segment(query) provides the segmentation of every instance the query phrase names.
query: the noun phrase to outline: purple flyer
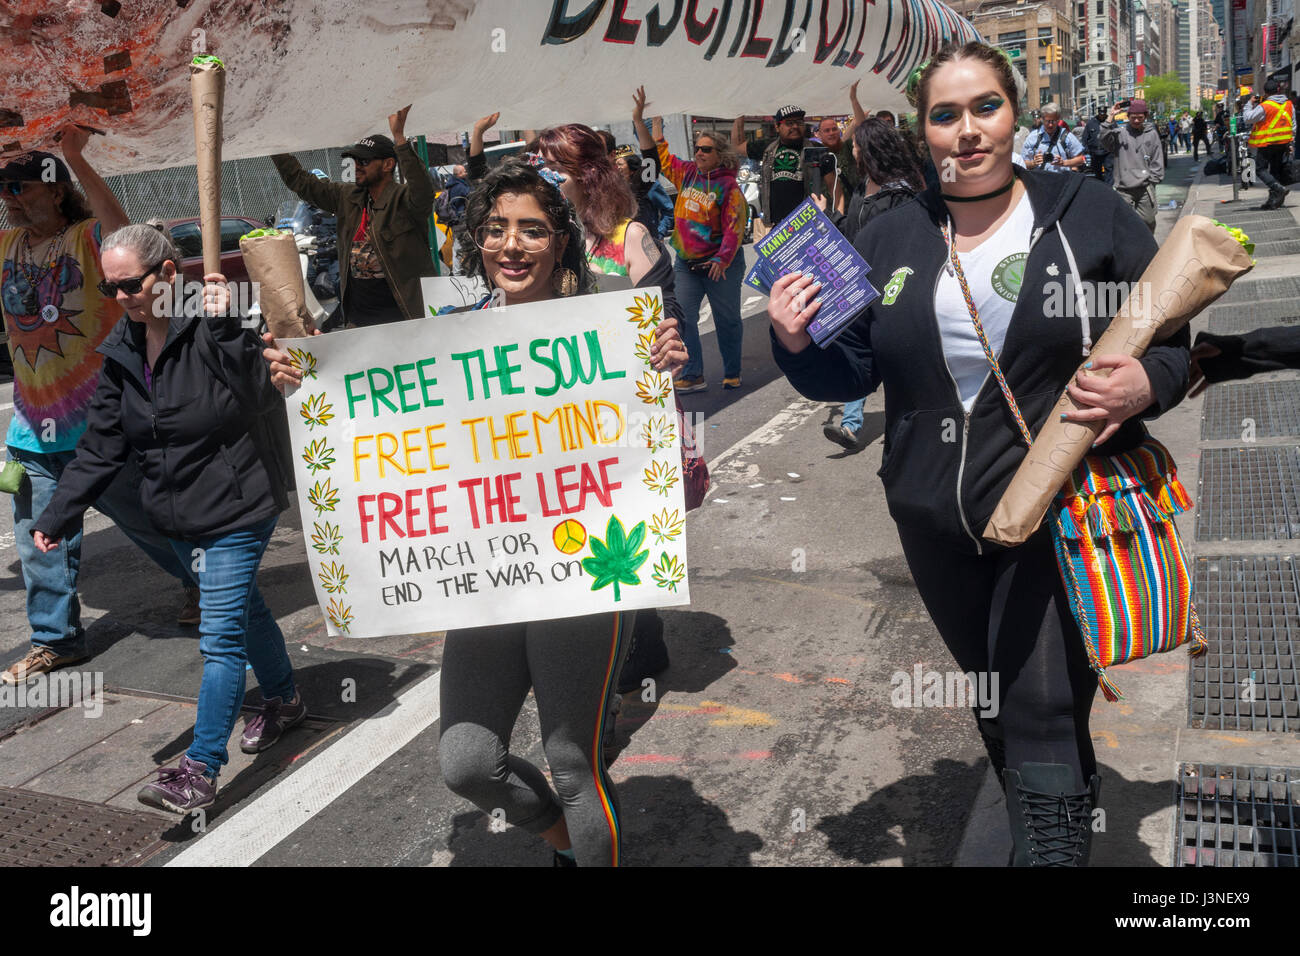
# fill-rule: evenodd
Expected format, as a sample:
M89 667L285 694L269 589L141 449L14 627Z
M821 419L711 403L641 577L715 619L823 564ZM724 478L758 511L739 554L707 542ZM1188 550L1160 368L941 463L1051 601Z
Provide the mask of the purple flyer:
M814 275L823 286L816 295L821 307L806 329L817 345L823 348L850 324L880 294L868 280L869 266L828 218L809 200L805 200L780 224L754 246L759 257L745 279L748 284L769 294L772 283L779 277L796 271Z

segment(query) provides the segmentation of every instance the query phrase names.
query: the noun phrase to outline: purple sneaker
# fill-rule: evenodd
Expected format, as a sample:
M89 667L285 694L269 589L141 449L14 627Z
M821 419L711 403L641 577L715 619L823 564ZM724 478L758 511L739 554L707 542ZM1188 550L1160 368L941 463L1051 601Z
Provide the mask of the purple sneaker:
M214 803L217 790L215 775L209 779L207 765L184 756L178 768L159 768L157 781L146 785L138 792L138 800L145 805L181 814L208 807Z
M247 721L240 743L241 751L250 754L259 753L274 745L280 738L284 732L302 722L307 717L307 709L299 694L295 694L295 700L288 704L283 703L281 697L273 697L265 700L261 711Z

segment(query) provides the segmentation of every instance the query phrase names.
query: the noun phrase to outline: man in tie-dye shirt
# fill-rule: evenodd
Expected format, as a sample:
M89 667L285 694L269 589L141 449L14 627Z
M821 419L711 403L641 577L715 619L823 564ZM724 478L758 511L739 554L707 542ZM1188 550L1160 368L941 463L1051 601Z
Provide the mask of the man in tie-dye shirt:
M8 459L21 463L26 474L13 502L15 536L24 574L32 648L0 675L0 683L18 683L89 656L76 593L82 532L69 536L64 547L43 555L34 545L30 528L48 503L86 425L86 414L98 382L103 357L95 350L124 314L115 297L105 297L96 286L103 278L98 257L102 236L127 223L126 214L108 187L81 156L88 133L75 126L64 130L62 146L67 163L48 153L34 152L16 157L0 168L0 193L11 228L0 232L0 299L14 370L14 411L5 440ZM188 571L144 516L139 499L140 478L132 461L96 506L163 568L189 587L192 583ZM196 591L189 593L181 623L197 623ZM73 184L69 167L75 171L87 197Z

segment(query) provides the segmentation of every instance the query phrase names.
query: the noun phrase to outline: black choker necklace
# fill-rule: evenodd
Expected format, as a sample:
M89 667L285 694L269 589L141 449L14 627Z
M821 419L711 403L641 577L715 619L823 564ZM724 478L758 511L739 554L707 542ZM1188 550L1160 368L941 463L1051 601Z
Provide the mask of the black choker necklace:
M948 202L974 202L981 201L996 197L1012 189L1015 183L1015 175L1002 187L996 190L976 196L955 196L941 193L942 198Z

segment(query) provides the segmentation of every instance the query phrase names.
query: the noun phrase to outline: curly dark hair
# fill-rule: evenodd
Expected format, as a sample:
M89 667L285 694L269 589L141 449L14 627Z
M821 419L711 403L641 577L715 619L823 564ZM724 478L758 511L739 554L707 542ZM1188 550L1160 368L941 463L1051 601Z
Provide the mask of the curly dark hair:
M59 212L67 222L74 224L93 217L93 213L82 191L75 185L69 182L64 182L56 184L63 187L63 195L59 203Z
M542 177L536 169L520 159L506 159L479 180L467 199L465 214L465 229L459 240L459 250L463 275L480 277L490 285L483 262L482 253L474 241L475 232L492 216L497 200L504 194L510 193L533 196L542 208L551 227L559 235L567 236L567 243L557 266L571 269L578 278L578 295L595 291L595 281L587 262L583 231L570 205L558 189Z
M918 192L924 188L924 179L915 148L903 134L886 121L872 116L858 124L854 131L854 140L858 150L857 166L860 175L879 185L895 180L904 180Z

